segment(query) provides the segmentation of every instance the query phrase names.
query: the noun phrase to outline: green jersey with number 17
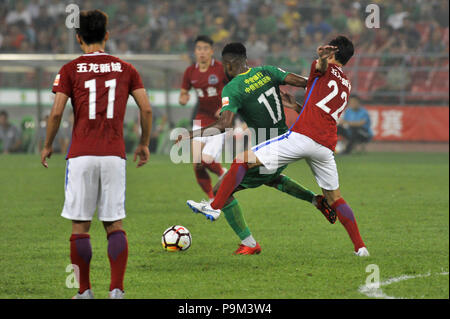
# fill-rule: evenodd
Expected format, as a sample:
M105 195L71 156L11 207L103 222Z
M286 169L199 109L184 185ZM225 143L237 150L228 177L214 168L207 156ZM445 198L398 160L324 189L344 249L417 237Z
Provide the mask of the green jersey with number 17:
M279 86L284 84L284 81L288 73L281 69L273 66L261 66L250 68L247 72L239 74L230 81L222 90L222 107L221 112L227 110L239 114L246 123L248 127L255 130L257 144L282 134L288 130L285 120L285 116L280 94Z

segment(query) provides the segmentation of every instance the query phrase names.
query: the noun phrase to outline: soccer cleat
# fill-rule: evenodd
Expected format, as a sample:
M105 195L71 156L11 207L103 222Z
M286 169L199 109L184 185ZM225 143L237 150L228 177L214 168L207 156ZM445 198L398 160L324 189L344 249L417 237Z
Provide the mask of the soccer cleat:
M316 195L315 198L315 205L318 210L320 210L327 220L333 225L336 221L337 215L335 211L331 208L326 199L323 195Z
M81 295L78 291L77 295L73 296L72 299L94 299L94 297L93 293L91 289L86 289Z
M241 244L240 244L238 249L232 254L236 255L250 255L257 254L261 253L261 248L259 244L257 242L255 247L251 247Z
M362 247L356 252L354 252L356 256L362 257L366 257L370 256L370 255L366 247Z
M124 299L125 292L117 288L116 288L109 292L109 299Z
M194 213L200 213L206 216L207 219L213 221L217 220L220 217L221 211L220 209L213 209L208 202L203 200L202 202L198 203L192 200L187 200L187 204L191 209Z

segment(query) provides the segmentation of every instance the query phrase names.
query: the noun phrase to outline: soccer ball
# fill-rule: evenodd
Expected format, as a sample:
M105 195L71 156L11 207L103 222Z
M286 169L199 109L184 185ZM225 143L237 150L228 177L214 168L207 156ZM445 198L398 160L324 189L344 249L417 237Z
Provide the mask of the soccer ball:
M191 245L192 239L191 235L189 231L186 227L179 225L174 225L165 230L162 236L162 244L163 248L167 251L184 251L188 249Z

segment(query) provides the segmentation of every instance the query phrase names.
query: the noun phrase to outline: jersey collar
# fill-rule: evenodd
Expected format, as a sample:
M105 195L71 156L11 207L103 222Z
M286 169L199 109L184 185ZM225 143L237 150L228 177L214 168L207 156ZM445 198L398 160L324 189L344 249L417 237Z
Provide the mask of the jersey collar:
M91 52L87 53L82 56L91 56L104 55L108 55L108 54L101 50L97 50L99 51Z
M214 66L215 60L216 59L212 58L210 65L208 68L212 66ZM195 68L199 68L199 63L197 62L196 61Z
M247 71L239 74L237 75L242 75L246 74L250 72L252 68L249 68Z

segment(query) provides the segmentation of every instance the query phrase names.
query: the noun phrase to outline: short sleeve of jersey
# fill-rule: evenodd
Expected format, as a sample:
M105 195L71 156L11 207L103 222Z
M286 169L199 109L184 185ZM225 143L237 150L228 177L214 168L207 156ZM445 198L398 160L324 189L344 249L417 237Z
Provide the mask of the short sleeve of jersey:
M233 87L230 87L230 85L228 85L223 88L222 93L222 107L221 112L228 110L236 114L241 107L241 103L240 99L237 94L236 95L233 91Z
M63 93L69 97L71 97L72 93L72 84L69 70L68 65L64 65L56 76L53 85L52 92L56 94L58 92Z
M279 84L281 85L284 84L284 81L286 77L288 74L289 73L279 67L271 66L265 66L265 69L269 71L272 75L273 79Z
M184 73L183 77L182 84L181 88L186 90L190 90L191 86L190 81L190 72L191 68L187 68Z
M130 73L131 71L130 78L130 88L129 93L133 92L133 91L144 87L142 80L138 72L133 65L130 65Z

